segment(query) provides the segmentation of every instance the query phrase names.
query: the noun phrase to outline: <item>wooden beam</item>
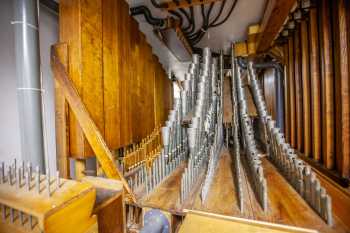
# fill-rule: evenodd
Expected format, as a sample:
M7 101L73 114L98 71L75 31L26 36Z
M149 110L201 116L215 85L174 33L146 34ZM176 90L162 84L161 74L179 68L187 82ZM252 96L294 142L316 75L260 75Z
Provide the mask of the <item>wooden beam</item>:
M309 53L309 38L307 21L303 20L300 25L301 44L302 60L302 81L303 115L303 139L302 139L304 143L303 152L306 156L310 157L311 147L311 133L310 114L311 116L310 109L311 111L310 102L310 76Z
M337 169L342 177L349 177L350 167L350 144L349 146L350 138L350 75L350 34L349 32L350 24L349 20L350 16L350 2L345 0L339 0L337 3L337 12L338 20L337 22L339 35L338 39L339 47L337 53L340 68L339 77L336 78L336 97L337 101L336 122L340 125L336 127L337 137L336 149L337 161Z
M190 4L187 0L180 0L178 4L172 1L167 2L162 4L167 11L171 11L176 10L180 8L187 8L198 5L202 5L219 2L223 0L192 0Z
M296 114L296 147L299 151L303 151L303 118L302 105L303 99L302 100L301 78L301 50L300 45L301 47L300 38L300 25L297 25L297 27L294 33L294 64L295 68L294 73L295 82Z
M331 30L331 23L330 8L330 4L328 0L323 0L321 6L321 28L322 30L320 34L321 36L321 57L323 58L322 65L322 82L321 80L322 100L322 145L323 161L326 168L330 169L334 169L334 82L333 59L332 39Z
M85 107L77 91L69 79L67 72L65 68L60 61L56 51L56 47L54 45L51 49L51 65L52 69L57 75L55 76L56 80L62 88L65 97L72 111L75 115L82 129L100 164L105 174L108 178L120 180L123 184L129 199L135 202L136 200L134 196L122 174L118 169L115 164L113 156L106 144L103 137L98 128L92 119L89 113Z
M311 81L310 85L311 89L311 106L312 138L312 151L313 159L317 162L319 162L321 157L321 95L320 82L321 78L320 71L319 39L318 37L319 33L318 26L318 17L316 8L311 8L310 11L309 25L310 35L309 39L310 43L310 67Z
M260 32L257 43L257 52L261 52L265 51L272 45L273 41L276 37L284 23L290 12L297 0L272 0L268 1L265 9L265 13L261 22Z

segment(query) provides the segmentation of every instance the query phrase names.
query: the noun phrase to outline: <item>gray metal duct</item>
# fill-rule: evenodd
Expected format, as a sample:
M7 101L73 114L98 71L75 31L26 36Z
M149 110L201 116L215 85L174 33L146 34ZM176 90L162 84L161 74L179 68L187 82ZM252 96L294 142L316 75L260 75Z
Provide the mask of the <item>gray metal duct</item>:
M38 16L39 10L38 11L39 4L37 0L14 0L14 20L10 23L14 25L15 37L15 52L16 60L17 82L18 103L19 109L19 116L21 136L21 145L22 159L31 163L35 166L39 166L42 172L44 169L44 144L42 118L42 99L40 63L39 36Z

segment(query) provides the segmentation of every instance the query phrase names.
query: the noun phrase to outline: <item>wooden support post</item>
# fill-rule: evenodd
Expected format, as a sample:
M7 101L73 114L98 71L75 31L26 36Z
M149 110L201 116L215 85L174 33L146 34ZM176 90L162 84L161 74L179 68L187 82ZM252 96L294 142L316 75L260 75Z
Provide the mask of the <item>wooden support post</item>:
M283 45L284 57L284 99L285 103L284 105L285 109L284 114L284 120L285 130L284 134L286 138L287 141L290 142L290 96L290 87L288 81L289 69L289 65L288 61L289 58L288 43L286 43Z
M336 55L338 56L340 69L339 75L336 79L336 93L335 93L337 102L336 105L336 134L336 142L337 169L342 177L349 177L349 173L350 145L349 146L350 138L350 89L350 40L350 24L350 2L345 0L339 0L337 3L337 13L338 19L337 23L339 28L338 31L339 35L338 39L339 47Z
M85 159L76 159L74 160L75 162L75 179L77 180L81 180L85 175L85 173L84 173L86 169L86 163Z
M69 157L68 159L69 151L69 140L68 136L69 136L67 128L68 126L67 122L68 116L68 106L65 99L62 89L58 82L55 82L55 110L56 142L56 151L58 163L58 167L61 177L65 178L69 178L70 174ZM66 43L62 43L57 45L57 53L65 68L67 69L68 63L68 47ZM54 76L59 75L54 72Z
M300 32L300 25L297 24L296 29L294 33L294 52L295 50L294 59L294 64L295 68L294 72L295 82L295 91L296 111L296 147L299 151L303 151L303 114L302 110L303 104L302 94L301 83L301 53Z
M307 25L307 21L302 21L300 27L301 42L302 58L302 79L303 113L303 129L304 133L302 138L304 145L303 151L305 156L310 156L311 148L311 138L310 109L311 111L310 104L310 82L309 49L309 37Z
M321 78L320 71L320 64L319 41L318 37L319 33L318 28L318 17L316 8L311 8L310 11L309 27L310 33L309 32L310 50L310 65L311 81L310 85L311 97L311 106L312 138L312 154L315 161L319 162L321 157L321 101L320 82Z
M288 40L289 61L289 66L288 64L289 70L288 79L289 83L290 95L290 121L291 123L290 128L290 143L293 148L297 147L296 146L296 118L295 99L295 95L294 68L295 70L294 61L294 41L293 37L289 37Z
M322 145L323 161L326 168L330 169L334 169L334 88L333 55L332 42L331 37L330 6L328 0L323 0L321 6L321 28L322 30L320 34L322 37L321 41L322 41L321 51L322 53L321 57L323 58L322 65L322 82L321 80L322 100Z

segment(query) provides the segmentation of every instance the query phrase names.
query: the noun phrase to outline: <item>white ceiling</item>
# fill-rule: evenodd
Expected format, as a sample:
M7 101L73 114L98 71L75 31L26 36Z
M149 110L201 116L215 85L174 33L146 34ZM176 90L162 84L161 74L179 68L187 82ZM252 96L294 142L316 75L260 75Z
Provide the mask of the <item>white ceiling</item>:
M263 14L267 0L238 0L237 4L230 17L224 24L215 28L210 28L207 33L197 45L199 47L209 47L216 51L223 49L227 52L232 42L240 41L246 39L247 29L248 25L259 23ZM131 7L141 5L147 5L155 17L166 17L167 13L166 12L153 7L150 0L128 0ZM196 5L195 10L196 30L202 26L202 19L200 7ZM220 19L223 19L227 14L234 0L227 0L225 7ZM219 2L215 4L211 14L211 19L215 18L219 10L221 3ZM145 21L141 16L139 21ZM161 0L160 2L165 2L170 0ZM208 5L206 5L207 9Z

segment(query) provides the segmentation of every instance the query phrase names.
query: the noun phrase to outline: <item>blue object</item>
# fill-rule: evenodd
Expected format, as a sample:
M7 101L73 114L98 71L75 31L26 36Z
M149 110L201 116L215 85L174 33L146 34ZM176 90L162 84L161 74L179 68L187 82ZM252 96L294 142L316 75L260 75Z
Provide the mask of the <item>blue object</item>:
M140 232L141 233L169 233L170 231L170 225L168 220L166 217L160 210L156 209L153 209L149 211L144 215L144 225Z

